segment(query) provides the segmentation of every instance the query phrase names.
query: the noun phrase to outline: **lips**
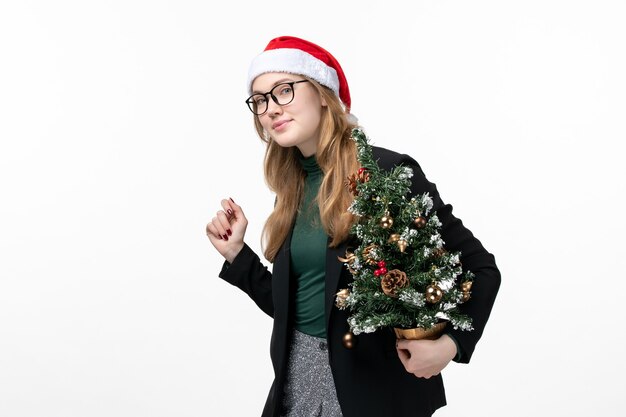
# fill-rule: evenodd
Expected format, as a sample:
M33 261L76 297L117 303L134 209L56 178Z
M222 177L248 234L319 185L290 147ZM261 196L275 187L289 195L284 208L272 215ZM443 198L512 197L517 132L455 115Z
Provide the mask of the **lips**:
M275 130L282 130L280 129L292 120L281 120L272 124L272 129Z

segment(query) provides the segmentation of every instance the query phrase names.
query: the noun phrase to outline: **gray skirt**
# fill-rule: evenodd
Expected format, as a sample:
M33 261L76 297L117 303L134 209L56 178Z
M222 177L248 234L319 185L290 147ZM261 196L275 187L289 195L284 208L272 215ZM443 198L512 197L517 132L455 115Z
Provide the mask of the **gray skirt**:
M292 335L282 411L281 417L342 417L341 409L338 402L332 374L329 363L328 350L326 339L308 335L294 329Z

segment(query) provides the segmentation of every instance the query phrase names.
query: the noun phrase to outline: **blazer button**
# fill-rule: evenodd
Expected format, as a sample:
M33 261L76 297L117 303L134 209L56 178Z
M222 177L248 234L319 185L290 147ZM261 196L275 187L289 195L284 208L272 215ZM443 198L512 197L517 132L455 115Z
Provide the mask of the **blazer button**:
M327 345L326 342L320 342L319 345L320 350L324 351L327 349Z

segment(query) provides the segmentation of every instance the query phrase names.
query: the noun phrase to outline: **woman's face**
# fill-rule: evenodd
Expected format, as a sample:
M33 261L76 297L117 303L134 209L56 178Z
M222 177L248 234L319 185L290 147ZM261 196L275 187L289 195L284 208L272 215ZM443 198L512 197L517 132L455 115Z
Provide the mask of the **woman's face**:
M258 117L262 126L276 143L283 147L297 146L305 158L316 152L319 135L322 110L326 103L312 84L308 82L293 84L294 99L290 103L282 106L275 103L267 94L268 106L267 111ZM278 84L303 80L304 77L287 73L266 73L257 77L252 84L253 93L267 93Z

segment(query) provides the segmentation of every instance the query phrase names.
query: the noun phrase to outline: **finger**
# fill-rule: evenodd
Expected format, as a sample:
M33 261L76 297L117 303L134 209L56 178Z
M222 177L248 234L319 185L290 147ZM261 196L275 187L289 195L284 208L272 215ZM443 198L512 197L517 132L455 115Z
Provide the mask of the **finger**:
M234 210L233 206L231 206L230 201L231 200L227 200L223 199L225 200L221 200L221 205L224 211L225 212L229 222L231 222L236 219L235 211Z
M211 238L211 237L216 238L221 240L222 238L221 236L215 227L212 222L207 224L206 229L207 236Z
M244 217L245 219L245 215L243 212L242 207L235 203L235 201L231 198L223 200L222 201L222 205L224 208L224 204L227 204L229 208L233 210L233 213L236 218Z
M405 339L397 339L396 347L399 349L401 349L408 350L410 345L410 341Z
M408 369L408 362L410 358L408 351L404 350L397 350L398 356L404 367Z
M229 219L227 218L227 214L223 211L218 211L217 214L217 218L220 223L222 228L227 236L231 236L232 235L232 231L231 231Z
M217 233L222 239L227 240L227 235L226 231L222 225L222 223L217 216L213 218L211 222Z

